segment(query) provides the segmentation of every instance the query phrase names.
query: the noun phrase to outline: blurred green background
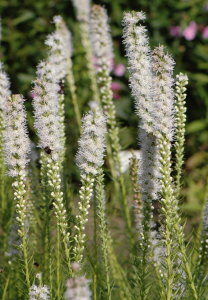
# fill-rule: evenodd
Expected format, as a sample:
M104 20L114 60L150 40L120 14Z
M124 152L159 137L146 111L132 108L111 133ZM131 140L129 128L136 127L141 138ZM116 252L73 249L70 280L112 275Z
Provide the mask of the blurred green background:
M207 129L208 121L208 37L205 33L208 22L208 8L207 1L197 0L184 1L168 0L137 0L133 1L123 0L101 0L93 3L104 5L108 12L110 19L115 52L115 65L122 64L127 65L122 38L122 25L123 11L142 10L147 14L147 24L151 47L161 44L165 45L167 50L173 57L176 62L175 73L183 72L188 74L189 80L187 95L187 121L186 150L185 155L187 160L183 175L184 179L183 197L184 201L183 209L193 223L197 223L205 193L205 188L207 179L208 151L208 133ZM79 28L71 1L41 0L32 1L26 0L0 0L0 13L2 20L2 39L0 51L0 57L11 80L11 88L13 93L21 93L28 99L26 103L30 135L31 139L36 142L33 126L31 99L31 83L35 78L36 66L40 60L46 57L46 47L44 43L46 36L54 30L54 25L50 23L54 15L61 15L66 22L73 36L73 68L77 89L78 99L82 115L87 108L87 103L92 97L89 87L90 82L86 70L86 62L84 56L84 50L80 42ZM113 81L120 85L115 101L120 129L120 138L123 149L133 148L138 150L137 139L137 131L138 119L134 113L134 104L128 86L128 74L127 69L123 76L117 76L112 72ZM66 87L66 98L68 161L75 155L77 148L78 131L76 127L76 121L70 99L70 95ZM195 36L188 40L183 35L184 30L189 26L191 21L196 23ZM78 180L76 170L75 163L73 168L69 168L68 173L71 182Z

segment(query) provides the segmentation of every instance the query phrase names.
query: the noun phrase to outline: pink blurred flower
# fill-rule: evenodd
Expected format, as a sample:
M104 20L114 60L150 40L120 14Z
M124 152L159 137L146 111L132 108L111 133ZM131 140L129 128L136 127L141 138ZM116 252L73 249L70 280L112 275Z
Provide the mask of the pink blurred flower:
M195 22L193 21L192 20L189 24L189 26L183 31L183 35L185 38L185 39L189 41L194 39L196 35L197 31L197 26Z
M198 26L199 32L200 30L203 34L204 28L205 28L203 24L199 24Z
M113 93L113 97L115 100L119 100L120 99L120 95L116 94L118 93Z
M203 31L203 37L204 39L208 39L208 26L206 26Z
M208 1L207 3L204 8L205 8L206 11L208 11Z
M120 90L121 89L121 85L119 83L113 82L111 84L111 89L114 91Z
M125 71L125 67L124 64L121 63L119 64L114 67L114 74L117 76L123 76Z
M170 35L175 37L179 37L181 34L181 27L179 26L171 26L170 29Z
M119 83L113 82L111 84L111 88L113 92L113 98L117 100L121 99L120 98L120 95L116 93L118 92L115 91L118 91L122 89L122 87Z

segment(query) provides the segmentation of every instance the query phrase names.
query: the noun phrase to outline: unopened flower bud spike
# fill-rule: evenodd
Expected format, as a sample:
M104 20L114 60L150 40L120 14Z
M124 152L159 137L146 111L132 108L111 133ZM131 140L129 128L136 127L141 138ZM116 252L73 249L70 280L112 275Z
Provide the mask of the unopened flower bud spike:
M176 138L175 147L176 155L175 170L177 171L176 178L176 184L175 182L176 188L176 198L179 199L180 194L181 182L181 178L182 168L184 161L183 159L184 155L185 130L186 114L185 115L186 110L185 103L186 93L185 95L186 87L187 83L188 85L188 76L181 73L178 75L176 75L176 85L175 89L176 89L175 95L176 99L175 104L176 115L175 113L176 127Z

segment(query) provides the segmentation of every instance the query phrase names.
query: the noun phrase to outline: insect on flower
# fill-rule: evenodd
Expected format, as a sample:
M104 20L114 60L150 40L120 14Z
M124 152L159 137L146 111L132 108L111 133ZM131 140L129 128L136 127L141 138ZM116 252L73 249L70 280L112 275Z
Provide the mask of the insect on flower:
M52 154L50 153L54 150L52 150L47 146L43 148L45 149L43 150L47 153L45 154Z
M40 265L36 262L34 262L34 266L37 266L35 267L40 268Z
M0 269L0 273L4 273L4 269Z

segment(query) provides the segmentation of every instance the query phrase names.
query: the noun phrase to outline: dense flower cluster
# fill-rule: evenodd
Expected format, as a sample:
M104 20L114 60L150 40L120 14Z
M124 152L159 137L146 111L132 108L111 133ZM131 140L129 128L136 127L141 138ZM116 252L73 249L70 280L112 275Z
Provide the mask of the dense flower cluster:
M154 133L159 139L163 133L169 141L173 140L174 129L175 125L175 121L174 114L175 116L174 101L174 96L173 87L174 81L172 77L173 75L173 68L175 63L170 55L164 53L164 46L159 46L152 51L152 64L153 72L155 72L155 76L153 76L153 88L154 94L153 111L152 115L154 116L153 127L154 125Z
M48 35L45 44L49 46L50 50L49 53L49 63L53 64L56 69L57 82L61 80L66 76L67 72L67 60L70 56L71 58L72 49L71 34L69 30L68 30L61 17L56 15L53 19L54 23L56 24L57 28L52 34Z
M8 174L13 177L15 177L19 175L24 177L26 173L25 174L25 169L26 165L29 161L27 156L30 151L30 142L29 138L27 134L26 123L26 114L25 110L23 106L24 101L23 96L19 95L12 95L12 97L7 98L6 103L6 126L4 135L5 143L5 150L6 162L8 166Z
M106 122L106 118L100 110L96 107L89 112L82 120L83 124L82 129L82 135L79 141L79 148L78 152L76 156L77 165L78 165L82 173L89 174L89 173L95 175L97 172L98 167L102 165L104 161L103 159L105 148L105 144Z
M124 27L124 34L123 34L126 51L126 55L128 58L129 68L130 77L129 78L132 94L135 98L136 110L141 120L141 127L147 132L152 132L153 130L151 125L153 121L152 112L152 105L153 101L152 96L152 76L151 67L150 50L148 38L146 34L147 29L143 25L136 26L137 22L145 20L146 16L143 12L137 12L133 13L124 13L123 23Z
M91 10L90 31L90 35L92 46L93 54L96 59L96 66L98 66L98 69L103 66L103 64L111 66L111 62L114 56L113 53L113 49L112 38L110 32L110 27L108 23L108 18L106 10L102 7L98 5L94 5Z
M34 94L33 104L34 110L34 117L35 119L34 126L37 130L39 139L39 146L43 149L50 149L53 160L58 160L58 153L62 150L63 146L60 142L60 128L59 109L58 100L59 98L58 93L60 88L57 82L57 76L56 69L53 64L44 62L40 62L38 66L37 74L37 78L34 82L35 85L33 90Z

